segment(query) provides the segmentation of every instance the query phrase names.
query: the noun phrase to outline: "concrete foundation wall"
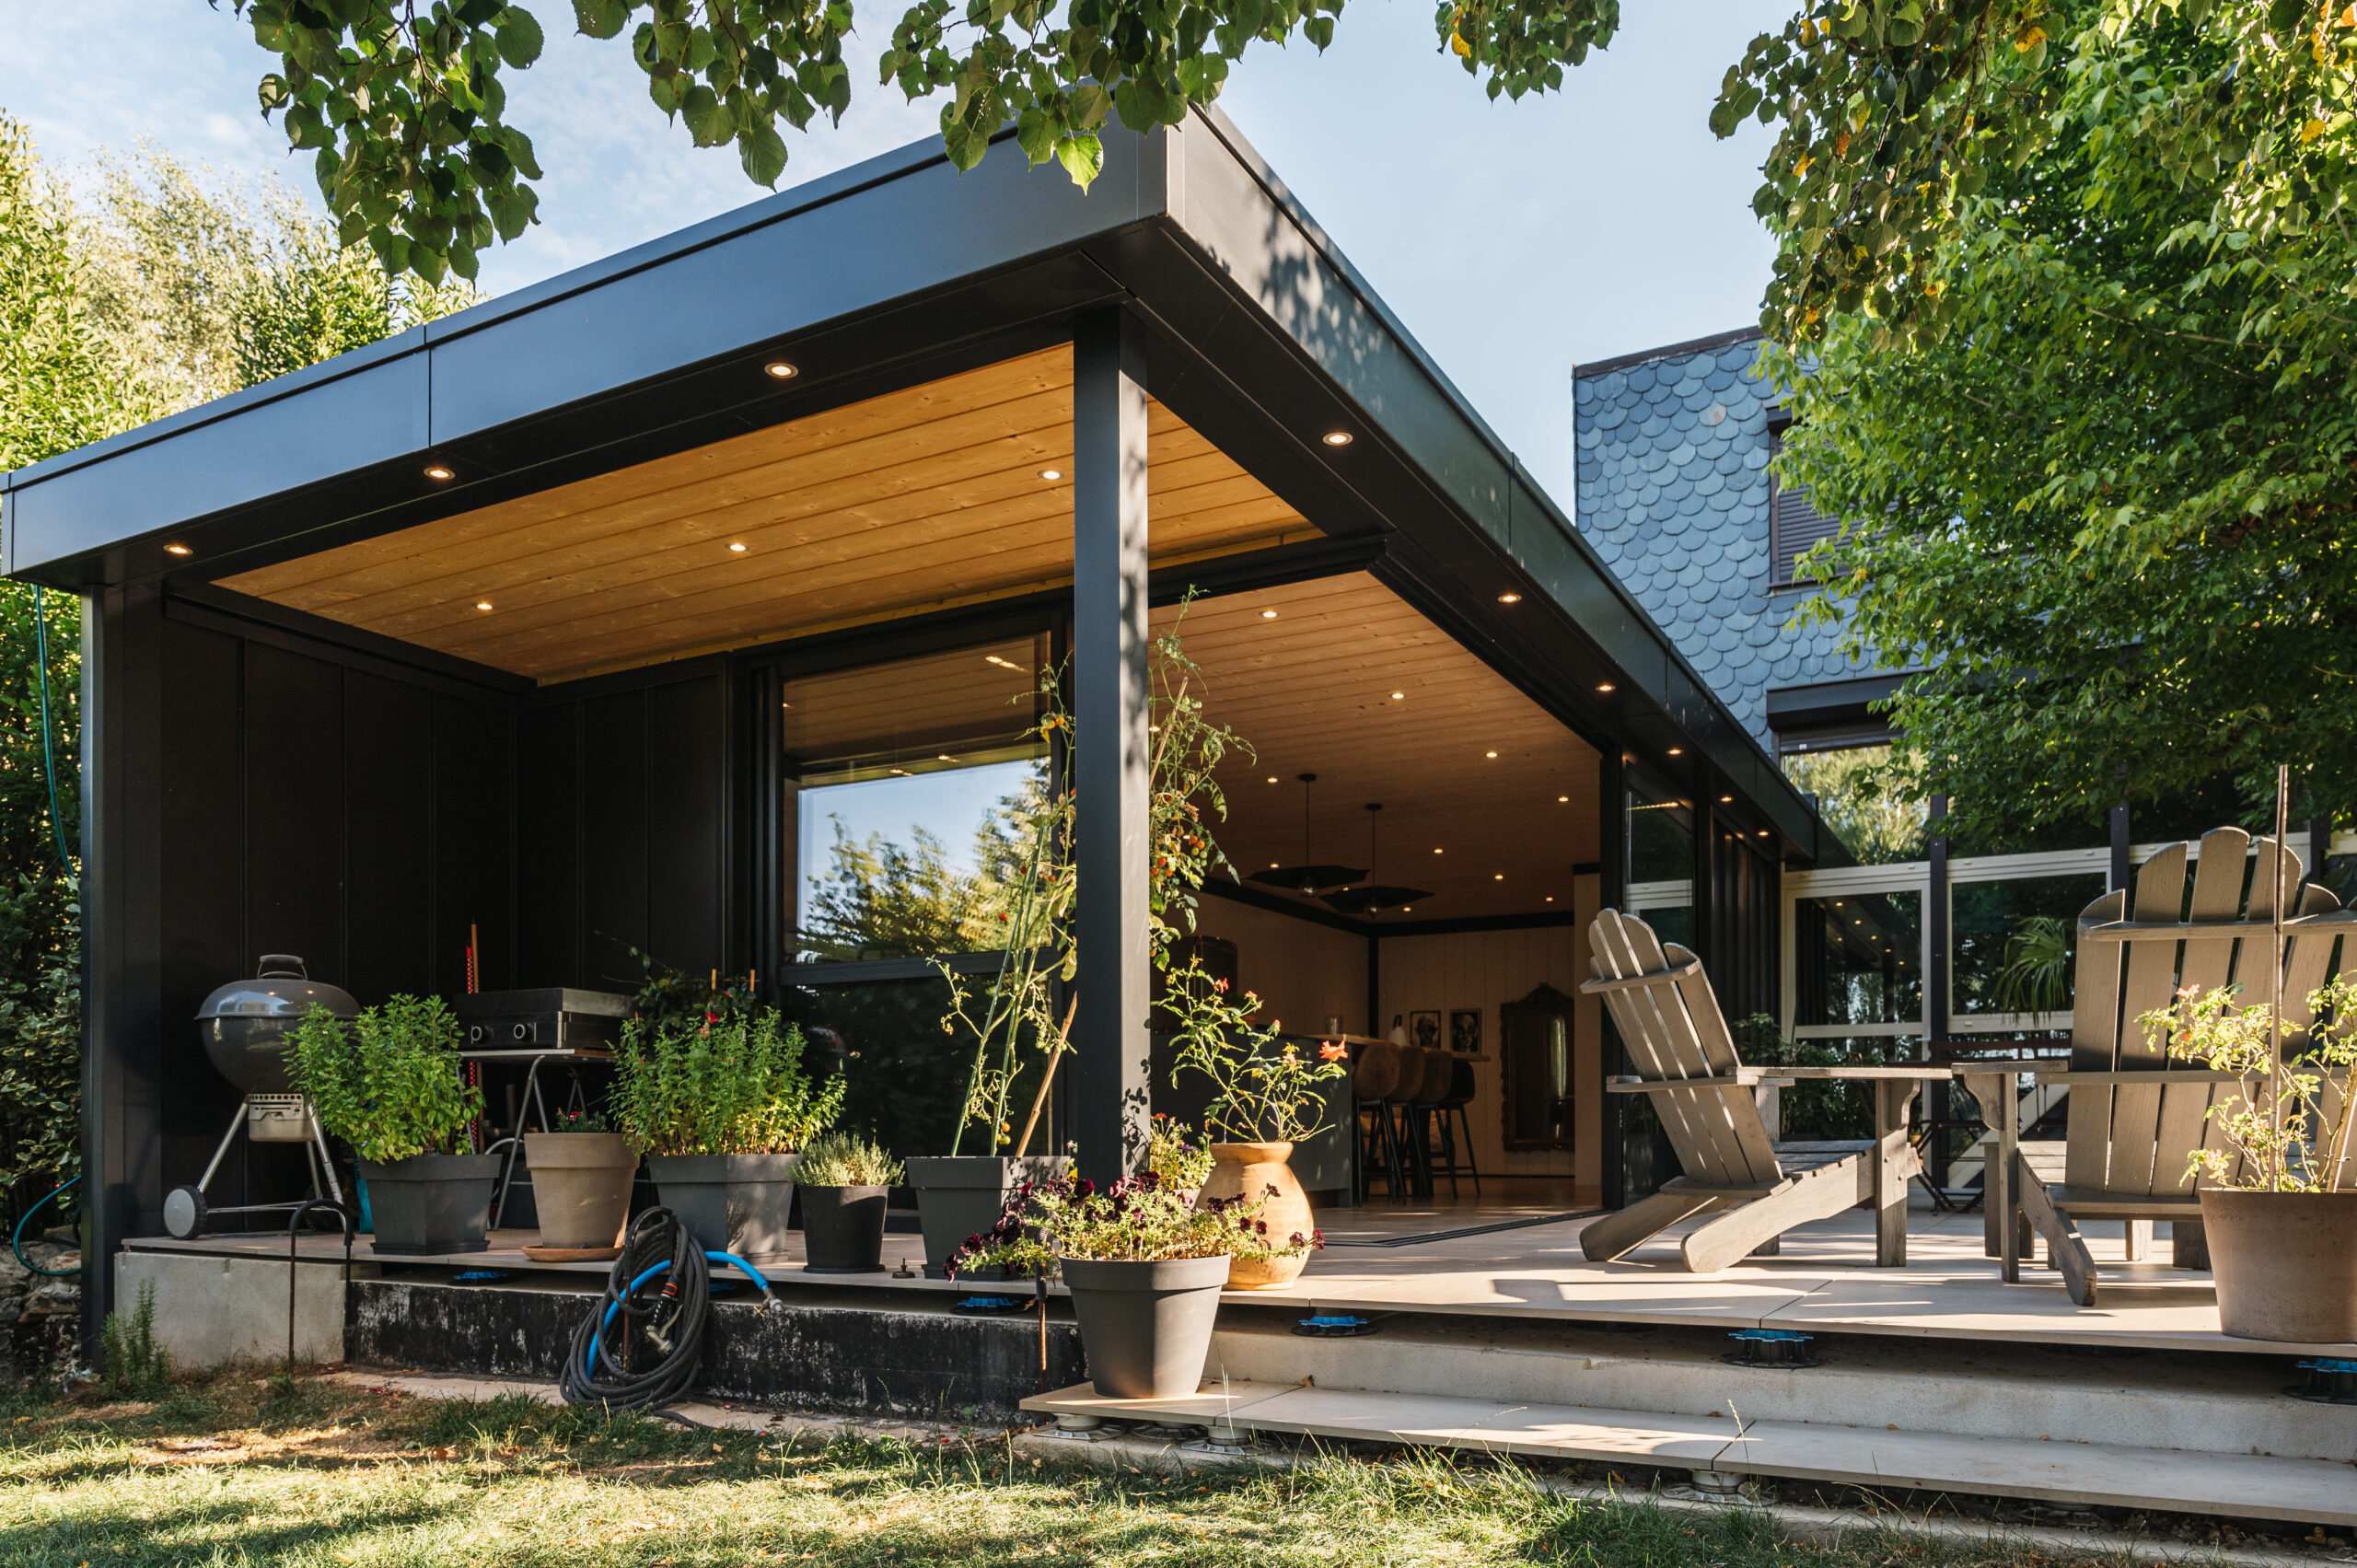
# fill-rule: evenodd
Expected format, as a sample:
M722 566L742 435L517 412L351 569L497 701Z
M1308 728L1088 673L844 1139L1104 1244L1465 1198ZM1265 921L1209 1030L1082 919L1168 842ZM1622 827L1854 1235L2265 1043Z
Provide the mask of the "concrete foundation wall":
M287 1354L288 1262L166 1252L122 1252L113 1260L116 1300L126 1314L134 1308L143 1283L155 1284L155 1334L178 1368L195 1368L234 1361L278 1361ZM296 1264L295 1353L298 1361L326 1363L345 1360L343 1270L341 1264ZM373 1265L354 1265L355 1279Z

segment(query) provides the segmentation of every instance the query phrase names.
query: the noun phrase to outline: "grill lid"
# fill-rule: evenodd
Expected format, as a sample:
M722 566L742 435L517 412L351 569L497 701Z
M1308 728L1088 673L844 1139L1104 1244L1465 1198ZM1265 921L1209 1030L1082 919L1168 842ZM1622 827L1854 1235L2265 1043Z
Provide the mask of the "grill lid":
M302 958L295 955L269 954L261 957L257 978L231 981L215 990L203 1003L196 1016L200 1021L219 1018L275 1018L296 1021L306 1016L313 1005L323 1005L337 1017L355 1018L361 1010L353 997L340 987L309 980Z

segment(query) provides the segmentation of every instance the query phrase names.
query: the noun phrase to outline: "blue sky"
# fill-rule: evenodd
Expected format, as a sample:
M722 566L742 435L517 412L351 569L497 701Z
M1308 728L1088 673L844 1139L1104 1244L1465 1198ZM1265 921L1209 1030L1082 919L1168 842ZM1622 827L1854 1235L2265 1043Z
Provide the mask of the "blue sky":
M1743 325L1754 319L1773 252L1747 208L1768 138L1756 124L1727 144L1712 139L1704 121L1720 76L1753 32L1787 14L1773 5L1697 0L1674 7L1639 1L1612 48L1571 74L1567 92L1541 100L1493 104L1434 44L1426 0L1359 0L1343 13L1330 51L1257 49L1237 69L1222 105L1527 467L1571 509L1570 369L1576 363ZM308 170L255 110L254 82L273 64L229 11L194 0L20 0L0 6L0 106L29 123L46 158L72 168L102 145L125 151L145 135L180 157L239 177L274 170L316 202ZM729 152L697 150L654 110L623 48L570 35L567 0L541 0L551 48L510 86L510 119L531 134L551 177L541 187L541 226L486 260L482 282L494 292L511 289L756 198ZM789 184L935 133L936 107L873 89L873 61L898 11L863 4L854 52L855 106L842 126L790 137Z

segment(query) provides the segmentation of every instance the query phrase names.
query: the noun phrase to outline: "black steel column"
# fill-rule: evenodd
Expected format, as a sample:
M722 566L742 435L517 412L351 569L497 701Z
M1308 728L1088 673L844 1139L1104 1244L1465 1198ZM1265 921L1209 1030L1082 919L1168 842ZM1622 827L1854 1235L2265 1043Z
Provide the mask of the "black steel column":
M2110 856L2107 891L2120 891L2130 887L2131 850L2130 807L2125 801L2111 807L2109 815Z
M160 598L152 587L111 587L85 597L83 615L83 772L80 895L84 917L82 1062L83 1258L80 1324L85 1359L95 1364L101 1323L114 1304L112 1259L125 1237L162 1230L160 1005L162 623Z
M1079 1175L1102 1183L1124 1176L1144 1152L1149 1118L1149 845L1147 407L1143 346L1120 311L1108 309L1081 319L1074 337L1074 559L1073 677L1075 731L1077 1012L1072 1117Z
M1712 793L1715 787L1707 773L1694 794L1689 817L1691 834L1689 860L1690 894L1689 919L1694 951L1716 984L1724 985L1723 944L1718 941L1718 900L1719 823Z
M1951 917L1947 837L1945 829L1948 797L1934 794L1929 804L1924 923L1928 939L1922 1011L1925 1033L1923 1048L1914 1054L1928 1060L1932 1041L1945 1040L1949 1035L1950 934ZM1948 1084L1936 1084L1923 1098L1922 1113L1930 1122L1925 1184L1945 1190L1950 1175L1948 1127L1953 1089Z
M1599 907L1626 911L1628 858L1622 757L1616 749L1599 756L1597 787L1599 812ZM1628 1202L1624 1122L1628 1102L1638 1097L1605 1094L1602 1081L1581 1086L1580 1092L1596 1096L1602 1103L1601 1124L1605 1145L1600 1161L1604 1207L1617 1210ZM1626 1073L1624 1051L1608 1010L1599 1005L1600 1028L1599 1077ZM1574 939L1574 976L1586 974L1585 931Z

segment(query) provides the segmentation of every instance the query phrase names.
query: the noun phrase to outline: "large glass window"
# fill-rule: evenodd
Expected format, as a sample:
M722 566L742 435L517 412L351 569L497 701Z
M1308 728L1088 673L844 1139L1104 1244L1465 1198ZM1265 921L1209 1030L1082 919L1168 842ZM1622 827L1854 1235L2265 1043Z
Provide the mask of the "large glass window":
M1951 885L1951 1027L1958 1031L2051 1029L2069 1027L2078 914L2107 889L2104 871L1988 880L1957 880Z
M1645 781L1631 781L1625 797L1628 912L1645 920L1664 941L1692 947L1695 941L1693 913L1694 826L1691 802Z
M1813 803L1825 822L1861 865L1886 865L1915 860L1924 853L1926 811L1922 802L1900 797L1880 772L1890 758L1887 744L1809 750L1796 748L1782 756L1782 764L1787 779Z
M1911 1032L1922 1018L1922 894L1910 889L1804 897L1794 901L1794 1032L1799 1037L1823 1039Z
M1010 857L1018 852L1029 813L1045 791L1047 761L1036 733L1045 638L1026 638L790 680L782 687L784 770L796 842L794 921L797 956L804 960L853 960L988 950L1000 945L995 926Z

